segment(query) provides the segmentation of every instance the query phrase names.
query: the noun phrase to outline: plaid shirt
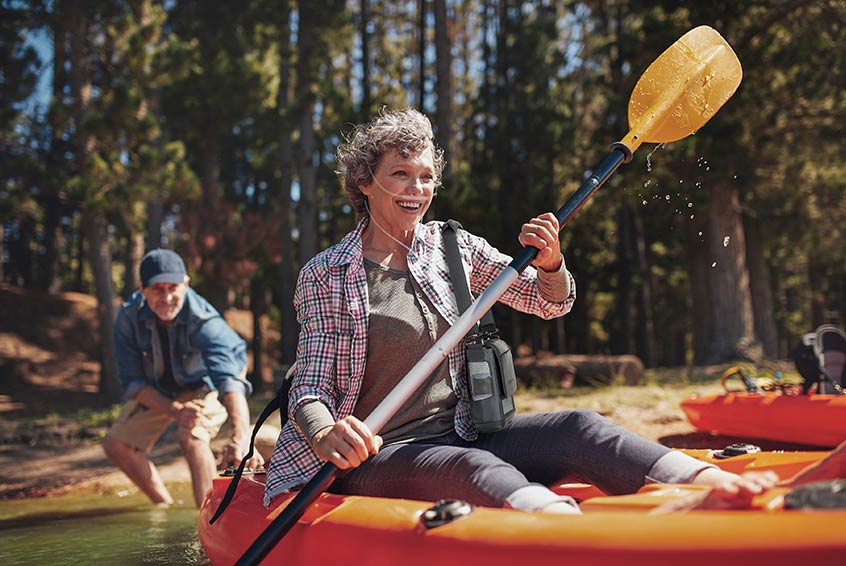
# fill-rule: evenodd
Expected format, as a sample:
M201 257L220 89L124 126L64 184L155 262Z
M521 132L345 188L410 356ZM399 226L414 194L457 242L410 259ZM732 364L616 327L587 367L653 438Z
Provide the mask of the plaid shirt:
M322 465L293 417L303 404L317 399L327 406L335 419L339 420L351 414L357 402L367 359L369 305L366 274L363 264L361 234L368 221L364 220L337 244L317 255L302 268L297 284L294 301L301 327L297 355L297 367L289 397L289 419L280 433L268 469L265 496L265 506L275 496L306 483ZM460 317L449 275L441 229L442 221L417 225L408 258L409 272L441 315L452 325ZM483 292L513 259L489 245L484 239L460 230L456 236L471 291L476 294ZM528 267L498 301L517 310L548 319L564 315L570 310L575 299L575 282L568 272L570 294L562 303L554 303L543 299L538 292L537 273L533 267ZM465 370L465 348L456 348L449 354L449 368L458 401L454 422L457 433L468 441L478 436L470 418Z

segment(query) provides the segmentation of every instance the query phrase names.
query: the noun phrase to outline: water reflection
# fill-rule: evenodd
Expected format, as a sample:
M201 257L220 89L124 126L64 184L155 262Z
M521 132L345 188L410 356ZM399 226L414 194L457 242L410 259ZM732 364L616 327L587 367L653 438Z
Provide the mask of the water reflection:
M197 510L194 506L190 485L168 486L179 503L169 508L153 507L144 496L136 493L126 496L94 493L67 495L38 499L0 502L0 565L33 566L47 564L76 565L178 565L206 566L210 564L197 539Z

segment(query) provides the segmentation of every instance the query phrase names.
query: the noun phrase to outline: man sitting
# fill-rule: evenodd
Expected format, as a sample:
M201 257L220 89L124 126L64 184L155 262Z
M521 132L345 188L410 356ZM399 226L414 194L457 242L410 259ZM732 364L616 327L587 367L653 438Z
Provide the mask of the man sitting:
M126 402L103 442L104 453L155 503L168 504L174 502L149 455L154 444L172 421L178 422L178 439L191 473L195 503L199 506L210 487L217 469L210 443L228 417L231 422L231 435L223 451L221 467L238 466L250 445L249 410L246 399L253 389L246 379L246 343L227 324L218 312L188 285L189 279L182 259L174 251L157 249L145 254L140 266L141 287L122 307L116 319L115 338L118 372ZM255 468L263 465L262 457L257 453L246 465Z

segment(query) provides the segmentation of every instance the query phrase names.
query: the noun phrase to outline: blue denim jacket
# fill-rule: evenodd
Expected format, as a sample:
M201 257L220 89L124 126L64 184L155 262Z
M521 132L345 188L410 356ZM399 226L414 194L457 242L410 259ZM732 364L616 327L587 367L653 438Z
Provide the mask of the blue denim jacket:
M227 324L223 317L203 298L189 287L184 305L173 324L167 328L170 345L173 375L176 383L185 389L192 389L203 384L218 390L220 395L234 391L247 395L253 391L250 383L242 378L247 361L246 344ZM136 291L123 305L117 317L115 327L115 342L118 372L126 400L134 398L143 387L150 386L168 397L173 395L159 386L157 379L163 369L162 353L156 327L156 318L140 291Z

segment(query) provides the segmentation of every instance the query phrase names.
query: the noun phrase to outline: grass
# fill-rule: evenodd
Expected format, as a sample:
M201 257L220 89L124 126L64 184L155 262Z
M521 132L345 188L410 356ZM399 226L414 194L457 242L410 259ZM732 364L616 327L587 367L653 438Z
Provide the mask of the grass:
M637 386L630 386L615 384L598 387L574 387L569 389L525 390L518 390L515 401L520 412L535 412L565 408L576 409L591 409L603 414L612 413L615 407L624 406L647 409L657 406L678 406L682 400L694 394L701 394L715 393L720 390L719 384L702 382L697 384L681 383L649 383Z

